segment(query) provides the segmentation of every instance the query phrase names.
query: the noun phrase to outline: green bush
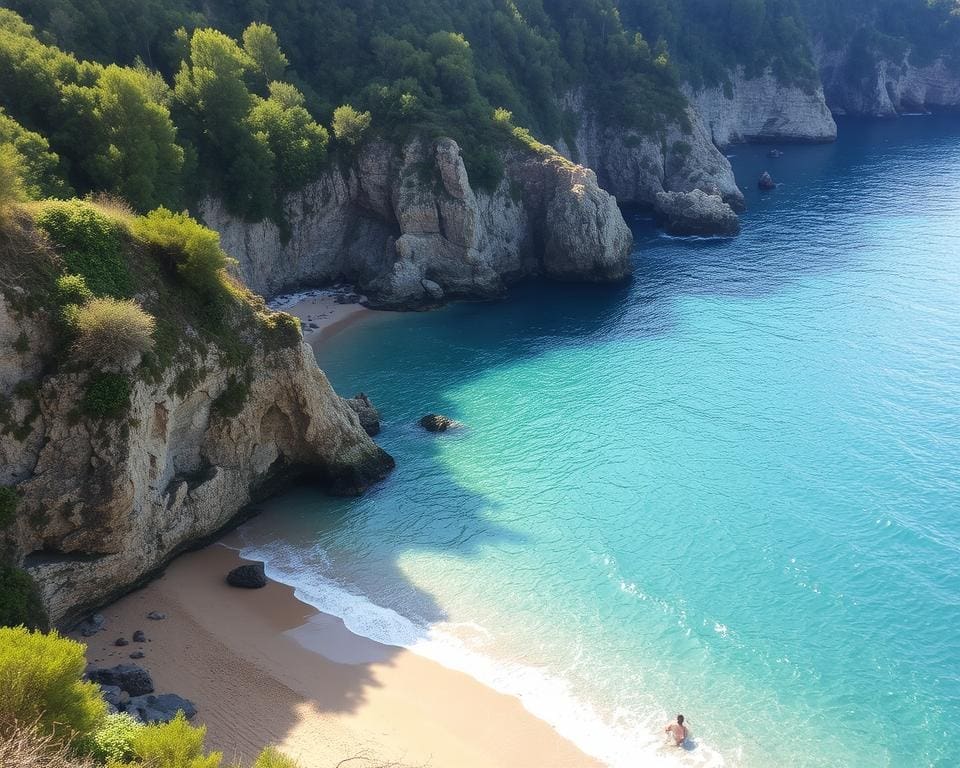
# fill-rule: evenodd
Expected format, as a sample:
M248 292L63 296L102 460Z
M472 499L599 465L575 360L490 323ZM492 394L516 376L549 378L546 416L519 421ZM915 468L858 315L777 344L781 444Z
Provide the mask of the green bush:
M60 255L68 273L82 275L88 287L95 295L121 298L130 294L131 282L123 252L123 226L88 203L77 200L66 201L50 201L45 203L36 217L36 223L60 249Z
M67 320L76 336L73 346L74 353L82 360L101 366L122 365L152 349L155 320L134 301L104 298L91 300L68 313Z
M86 284L86 280L82 275L72 274L66 274L58 278L56 284L57 296L58 302L62 305L81 305L94 298L93 293Z
M59 741L66 741L93 731L104 716L106 707L97 685L81 680L85 666L84 645L54 632L46 634L21 627L0 628L0 738L8 737L18 724L36 724L40 732L51 734Z
M185 213L174 213L164 208L159 208L136 220L133 225L133 233L136 238L159 249L172 259L177 274L193 287L206 292L218 291L223 285L223 271L228 263L228 258L220 247L219 234L205 227Z
M301 323L299 319L294 316L284 312L276 312L261 316L264 326L268 333L268 342L272 348L285 348L295 346L302 341Z
M332 125L334 134L338 140L352 147L359 145L370 126L372 118L370 112L360 112L350 105L343 105L334 110Z
M204 755L205 726L193 728L180 711L175 718L168 723L144 728L136 732L132 740L132 750L136 759L135 765L149 766L149 768L219 768L222 761L222 753L216 752Z
M0 627L22 625L35 629L46 629L48 623L44 607L36 585L31 577L24 571L11 565L0 563Z
M217 397L212 406L212 410L216 415L226 418L232 418L240 413L249 395L250 387L248 381L231 375L228 379L227 385L223 392Z
M130 380L126 375L106 372L93 375L88 382L84 396L81 402L81 409L83 413L91 417L107 419L116 418L122 415L128 407L131 390Z
M22 178L22 161L12 144L0 144L0 214L10 205L25 199L26 195Z
M268 746L262 751L253 764L252 768L301 768L299 763L283 754L273 746Z
M134 741L144 726L127 713L114 713L107 715L96 729L81 740L78 745L80 751L92 755L99 763L119 763L129 761L135 756L134 747Z
M19 503L19 495L14 487L0 485L0 529L5 528L11 524L14 518L17 507Z

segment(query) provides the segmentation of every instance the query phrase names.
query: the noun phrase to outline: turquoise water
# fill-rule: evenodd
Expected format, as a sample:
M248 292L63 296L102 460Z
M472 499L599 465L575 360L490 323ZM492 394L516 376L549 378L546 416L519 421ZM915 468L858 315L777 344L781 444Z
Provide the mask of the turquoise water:
M527 707L611 765L854 766L960 766L960 251L960 120L907 117L896 122L841 123L841 141L831 146L786 147L786 157L770 161L763 147L736 149L732 162L749 200L743 234L734 240L679 240L663 237L641 216L629 216L636 238L636 276L629 285L611 288L542 285L521 287L503 304L462 304L434 313L376 318L344 332L320 349L319 361L341 393L367 392L386 415L380 443L398 459L391 479L359 500L329 500L302 488L267 504L268 511L245 529L249 553L265 556L271 573L363 634L416 649L522 698ZM695 738L683 754L664 748L659 730L677 710L688 716ZM464 421L464 430L438 437L419 431L414 420L434 410ZM753 182L766 167L783 185L770 195L756 192Z

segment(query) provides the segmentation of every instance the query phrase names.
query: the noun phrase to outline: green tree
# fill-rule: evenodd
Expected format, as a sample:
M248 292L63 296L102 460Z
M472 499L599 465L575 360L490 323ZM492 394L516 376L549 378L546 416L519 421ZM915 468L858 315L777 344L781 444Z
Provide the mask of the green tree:
M243 31L243 49L253 64L252 69L256 74L261 88L272 82L281 80L289 65L289 61L280 48L279 42L276 34L270 26L260 23L252 23Z
M355 146L360 143L371 124L372 118L370 112L360 112L350 105L343 105L334 110L332 126L334 134L338 140L350 146Z

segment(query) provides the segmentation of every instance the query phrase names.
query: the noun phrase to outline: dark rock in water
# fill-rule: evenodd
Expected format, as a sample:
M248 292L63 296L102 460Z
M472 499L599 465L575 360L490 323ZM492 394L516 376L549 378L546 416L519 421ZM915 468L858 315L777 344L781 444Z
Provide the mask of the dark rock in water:
M759 189L767 191L772 190L776 188L776 183L768 172L764 171L760 177L758 183Z
M428 414L419 420L419 425L428 431L433 432L444 432L450 429L461 427L460 423L448 417L438 414Z
M344 398L344 403L357 414L361 425L368 435L373 436L379 434L381 428L380 421L380 413L364 393L359 393L353 398L348 399Z
M767 156L769 158L781 158L785 154L780 150L775 148L768 151Z
M167 615L164 613L156 611L152 611L145 616L151 620L157 621L166 619Z
M114 644L115 646L122 647L128 645L129 641L122 637L115 639Z
M86 676L90 681L95 682L103 686L115 686L126 692L131 696L139 696L152 693L154 689L153 681L148 671L136 665L119 665L112 668L96 668L87 671Z
M144 658L145 654L142 650L138 650L129 654L129 658L134 659L140 659Z
M667 231L674 235L724 236L737 235L741 229L739 219L730 205L718 195L710 194L698 188L688 192L659 192L656 197L656 209L657 215Z
M146 637L144 631L138 630L133 633L132 638L134 642L141 643L146 642Z
M137 720L144 723L165 723L173 720L178 711L182 711L188 720L193 718L197 712L196 706L190 701L175 694L164 694L160 695L148 695L132 697L123 709Z
M256 563L244 564L230 571L226 578L228 584L235 587L249 589L255 589L264 587L267 583L267 579L264 572L264 565L261 561Z
M382 449L377 447L376 452L359 462L341 463L328 467L320 477L324 483L329 494L336 496L358 496L370 487L373 483L383 479L395 466L395 459Z

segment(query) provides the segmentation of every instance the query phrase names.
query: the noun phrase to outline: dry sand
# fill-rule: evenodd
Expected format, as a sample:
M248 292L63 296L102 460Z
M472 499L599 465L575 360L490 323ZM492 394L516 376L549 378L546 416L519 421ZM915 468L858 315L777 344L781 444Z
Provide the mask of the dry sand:
M224 575L241 561L236 550L217 544L177 559L160 578L102 611L108 622L106 631L87 639L89 661L103 666L129 662L129 653L142 647L146 657L139 662L151 671L158 692L174 692L192 700L198 707L197 721L208 726L208 745L249 762L261 746L273 742L308 768L331 768L354 756L362 758L341 763L346 768L362 768L389 763L440 768L582 768L600 765L525 710L517 699L497 693L470 678L403 649L381 645L350 633L339 619L321 614L297 599L289 587L271 582L263 590L240 590L225 585ZM146 631L147 643L114 647L116 637L130 638L137 628ZM146 620L149 611L166 612L165 621Z
M321 342L344 328L365 317L377 313L358 303L341 303L337 301L338 292L315 290L280 298L271 302L271 306L300 318L304 340L315 347Z

